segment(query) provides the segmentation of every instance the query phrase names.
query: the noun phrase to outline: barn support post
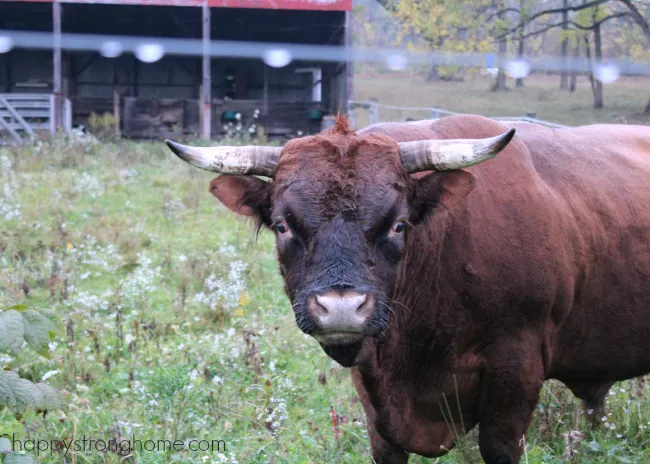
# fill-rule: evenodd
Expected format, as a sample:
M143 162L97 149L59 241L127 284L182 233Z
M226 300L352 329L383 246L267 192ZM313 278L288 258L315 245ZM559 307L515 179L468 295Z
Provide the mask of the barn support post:
M342 100L340 104L342 108L346 108L346 104L348 100L353 100L353 61L347 60L345 65L343 91ZM352 23L353 25L352 16L352 12L346 10L345 15L344 45L346 50L346 57L350 57L352 53L351 49L353 44Z
M262 114L267 117L269 110L269 99L268 76L268 65L263 62L263 107Z
M53 112L54 122L53 127L55 133L60 129L62 122L62 67L61 44L61 5L60 0L54 0L52 9L53 17L53 37L54 41L53 54Z
M12 61L11 56L13 51L10 50L4 54L5 66L5 92L9 94L12 90Z
M211 58L210 49L211 25L210 10L207 0L203 0L202 11L202 76L202 98L201 104L203 109L201 121L202 125L201 130L201 138L208 140L211 138L211 124L212 120L211 115Z
M120 129L120 96L117 90L114 90L113 95L113 112L115 128L115 136L118 140L121 136Z

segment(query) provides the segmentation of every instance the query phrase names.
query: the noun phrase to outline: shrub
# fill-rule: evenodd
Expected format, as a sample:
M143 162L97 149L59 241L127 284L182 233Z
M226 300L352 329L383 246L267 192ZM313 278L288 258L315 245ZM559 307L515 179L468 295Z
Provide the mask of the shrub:
M56 326L54 314L47 310L38 310L30 309L24 305L20 304L0 309L0 353L6 353L12 356L17 356L25 345L44 357L49 358L49 344L55 335ZM19 419L29 409L34 409L38 414L62 408L64 404L63 395L45 383L33 383L21 377L16 372L6 369L7 366L0 366L0 410L7 408ZM23 455L12 453L11 444L6 438L0 438L0 456L4 455L4 464L16 462L33 462L31 457Z

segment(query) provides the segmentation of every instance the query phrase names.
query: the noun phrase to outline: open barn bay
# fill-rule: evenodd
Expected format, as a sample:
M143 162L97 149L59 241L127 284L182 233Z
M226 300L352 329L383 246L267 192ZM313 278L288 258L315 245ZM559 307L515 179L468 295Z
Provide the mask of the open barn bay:
M272 234L262 231L257 237L253 225L234 216L208 193L209 174L190 169L173 157L162 144L60 139L16 148L0 148L0 309L19 303L55 311L58 330L50 345L50 360L28 350L16 356L0 355L0 367L12 369L31 382L43 381L66 393L66 408L42 414L30 410L18 415L8 408L0 410L0 434L12 437L15 446L38 440L50 443L49 449L28 453L46 463L174 463L370 463L364 415L346 370L333 363L313 340L298 331L278 273ZM594 429L579 411L579 404L560 384L548 381L526 443L525 462L650 463L650 387L636 380L617 384L610 392L606 409ZM435 462L459 463L480 462L474 434L460 440L460 448ZM54 441L71 442L73 447L52 451ZM430 462L416 457L411 462Z

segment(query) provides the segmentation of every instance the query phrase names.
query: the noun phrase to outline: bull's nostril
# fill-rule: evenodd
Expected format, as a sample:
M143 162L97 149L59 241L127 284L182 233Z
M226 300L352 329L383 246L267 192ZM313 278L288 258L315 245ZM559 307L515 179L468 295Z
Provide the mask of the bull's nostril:
M367 301L367 294L357 294L355 293L342 296L318 295L315 297L317 302L327 313L335 313L351 311L356 311Z

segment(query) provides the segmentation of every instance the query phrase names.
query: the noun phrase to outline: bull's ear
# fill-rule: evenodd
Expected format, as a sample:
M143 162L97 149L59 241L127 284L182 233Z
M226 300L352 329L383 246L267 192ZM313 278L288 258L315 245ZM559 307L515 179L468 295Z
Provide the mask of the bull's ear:
M271 226L271 188L270 184L256 177L232 175L220 175L211 181L210 186L210 192L222 202L227 207L238 214L255 218L258 222L267 226Z
M467 171L461 170L453 170L451 171L435 172L417 180L414 198L411 208L411 222L417 223L422 221L437 211L451 209L466 197L471 192L475 185L475 181L473 175Z

